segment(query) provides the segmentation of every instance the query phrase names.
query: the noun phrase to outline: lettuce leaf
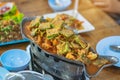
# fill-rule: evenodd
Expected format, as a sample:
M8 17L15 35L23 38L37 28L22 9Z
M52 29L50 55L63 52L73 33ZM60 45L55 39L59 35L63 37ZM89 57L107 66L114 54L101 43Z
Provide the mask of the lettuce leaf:
M16 23L19 24L22 20L24 16L24 14L23 13L19 13L17 16L13 15L11 16L7 16L3 17L3 20L12 20Z
M13 16L11 19L14 21L16 21L14 22L19 24L22 20L24 16L25 15L21 13L16 16Z
M5 20L11 20L15 22L17 24L19 24L22 20L24 16L24 14L22 13L17 14L19 15L15 15L17 11L17 7L14 5L11 10L2 15L2 19Z

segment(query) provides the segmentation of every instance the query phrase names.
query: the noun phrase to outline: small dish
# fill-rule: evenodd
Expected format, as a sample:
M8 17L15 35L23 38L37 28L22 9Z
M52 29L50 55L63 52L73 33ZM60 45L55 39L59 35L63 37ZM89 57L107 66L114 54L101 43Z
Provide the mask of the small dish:
M48 0L48 3L51 8L56 12L58 11L62 11L66 9L66 8L70 6L71 2L71 0L60 0L56 1L58 0ZM60 2L58 4L58 1Z
M6 80L54 80L52 76L47 74L42 74L35 71L25 70L24 71L20 71L16 73L10 73L6 74L5 79Z
M96 50L98 54L108 56L114 56L118 58L119 60L119 62L113 66L115 66L120 67L120 53L112 50L110 49L110 45L120 45L120 36L109 36L111 37L107 37L99 41L97 45L96 46Z
M0 67L0 80L3 80L6 74L10 72L6 69L2 67Z
M1 56L1 63L3 67L10 71L20 71L26 69L28 66L30 61L30 57L26 52L26 51L19 49L10 49L12 50L5 51Z

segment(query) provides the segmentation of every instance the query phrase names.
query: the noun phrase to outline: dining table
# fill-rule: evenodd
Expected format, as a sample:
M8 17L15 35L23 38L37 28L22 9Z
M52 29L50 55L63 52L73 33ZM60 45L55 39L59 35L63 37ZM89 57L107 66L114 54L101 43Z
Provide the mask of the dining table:
M96 46L99 41L104 38L110 36L120 36L120 25L116 23L116 21L108 15L108 14L92 4L91 0L79 0L78 7L78 12L94 26L95 30L87 32L81 33L79 33L90 45L91 46L96 50ZM16 5L19 11L24 14L24 17L39 16L50 13L54 13L54 12L50 7L48 4L48 0L0 0L0 1L9 2L14 2ZM93 80L120 80L120 68L118 67L112 66L104 68L97 76L96 76L90 79ZM12 49L21 49L26 50L26 47L31 43L29 42L24 42L22 43L12 44L8 45L0 46L0 54L1 54L7 50ZM70 10L74 9L75 0L72 0L72 4L65 10Z

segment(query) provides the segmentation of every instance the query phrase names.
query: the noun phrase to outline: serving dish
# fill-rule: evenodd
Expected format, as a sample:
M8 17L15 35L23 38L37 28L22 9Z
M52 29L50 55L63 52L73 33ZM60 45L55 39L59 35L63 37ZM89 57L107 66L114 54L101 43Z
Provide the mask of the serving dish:
M84 72L85 70L86 75L90 77L96 76L104 67L110 66L118 62L118 59L116 57L110 56L104 56L100 55L96 58L99 59L104 59L110 62L106 64L105 64L98 68L95 72L91 73L88 72L88 68L86 68L90 66L85 67L87 66L82 62L80 61L71 60L66 58L62 56L60 56L58 55L47 51L36 42L34 38L31 37L30 33L31 32L26 30L27 26L25 26L30 24L29 22L35 19L37 17L27 17L25 18L24 18L21 24L21 32L23 33L23 37L27 38L31 41L32 49L32 55L35 54L37 54L43 56L44 59L42 60L41 60L41 57L37 56L36 57L36 58L33 58L36 60L38 58L41 62L42 61L42 62L39 63L39 60L38 63L38 64L43 63L44 66L42 66L47 72L49 68L49 67L45 67L45 63L47 66L49 66L50 65L49 62L51 59L54 59L55 61L56 65L57 63L56 63L57 61L59 66L60 67L62 67L62 64L66 65L69 64L71 68L72 67L75 66L74 69L75 67L75 69L79 67L81 70L77 71L81 73L81 71ZM90 47L88 50L95 54L92 55L96 55L96 52ZM60 77L60 75L55 73L55 72L48 71L50 72L49 73L56 75L58 77ZM54 61L52 60L53 62L51 64L54 64ZM71 71L70 73L74 72L75 71ZM44 62L45 57L46 57L46 59ZM48 60L47 62L45 61L49 59L49 61ZM70 76L68 73L67 76ZM83 41L83 42L85 41L81 38ZM48 56L49 56L51 57L48 58ZM62 62L63 63L60 63L58 62ZM46 14L45 17L47 17ZM53 16L55 16L54 14ZM76 36L78 36L77 34ZM68 80L70 80L69 78ZM47 64L48 62L48 65ZM80 77L80 74L79 75Z
M53 55L52 55L49 53L47 53L40 49L39 46L35 45L37 44L31 43L30 53L32 57L31 60L32 70L39 71L37 72L41 71L41 69L45 71L45 72L50 74L51 75L55 77L57 77L58 80L60 79L61 80L90 80L88 79L84 79L83 76L83 75L89 78L97 76L102 69L106 67L110 66L116 63L117 61L115 57L109 56L104 57L106 58L112 62L114 63L106 65L105 65L96 72L95 74L91 75L86 72L85 65L83 63L70 60L67 59L59 56Z

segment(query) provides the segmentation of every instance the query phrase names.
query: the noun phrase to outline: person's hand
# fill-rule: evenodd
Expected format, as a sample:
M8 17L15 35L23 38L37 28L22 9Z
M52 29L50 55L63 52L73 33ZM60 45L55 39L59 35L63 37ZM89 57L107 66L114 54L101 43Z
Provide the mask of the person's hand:
M118 13L120 14L120 0L92 0L93 4L105 11L107 12Z

